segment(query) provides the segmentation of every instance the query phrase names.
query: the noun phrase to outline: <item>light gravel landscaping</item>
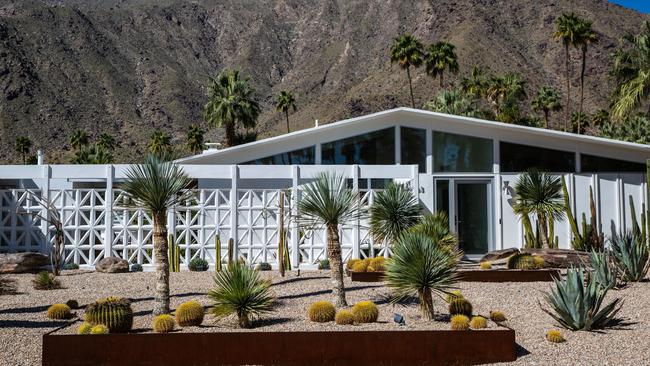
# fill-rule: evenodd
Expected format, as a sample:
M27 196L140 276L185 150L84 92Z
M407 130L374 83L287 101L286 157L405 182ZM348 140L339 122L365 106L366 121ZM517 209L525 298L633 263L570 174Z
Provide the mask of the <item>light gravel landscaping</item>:
M542 292L550 287L551 283L460 283L459 287L467 299L474 304L474 313L487 316L492 309L504 311L509 320L503 324L514 329L519 347L519 357L515 364L546 365L636 365L647 364L650 345L650 282L644 282L631 285L621 290L611 291L609 296L619 296L625 299L619 317L626 321L614 329L596 332L579 332L561 331L568 342L561 344L551 344L544 339L546 330L558 328L549 316L540 310L538 301L542 301ZM64 289L45 291L33 290L31 282L34 276L27 274L5 276L14 281L17 294L0 295L0 365L39 365L41 361L41 336L66 323L47 319L45 312L49 305L75 298L83 306L99 298L113 295L131 298L136 315L133 332L151 332L154 273L106 274L82 271L65 271L60 278ZM299 277L294 270L282 279L277 272L262 272L263 276L273 282L272 289L279 302L276 310L250 331L273 331L350 330L349 326L313 323L306 320L306 309L312 302L329 299L329 274L325 271L302 272ZM350 305L363 300L372 300L380 306L380 317L377 323L354 326L354 330L368 330L449 329L445 316L434 322L428 322L420 318L416 306L394 307L387 302L388 289L380 283L352 283L346 278L347 296ZM197 300L207 307L211 303L205 295L212 286L212 272L183 272L171 274L170 280L172 309L187 300ZM234 320L225 320L217 323L208 314L203 326L182 329L178 331L199 332L233 331ZM406 326L398 326L392 319L395 312L405 315ZM436 300L436 311L446 312L446 306L441 298ZM77 324L69 328L57 331L63 333L75 331ZM82 316L84 310L76 310L77 315ZM497 325L490 323L491 329Z

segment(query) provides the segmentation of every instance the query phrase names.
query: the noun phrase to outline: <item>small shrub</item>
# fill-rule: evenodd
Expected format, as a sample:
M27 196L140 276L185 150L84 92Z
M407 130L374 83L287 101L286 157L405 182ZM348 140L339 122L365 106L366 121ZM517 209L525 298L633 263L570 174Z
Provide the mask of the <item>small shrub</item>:
M470 323L470 327L473 329L482 329L487 328L487 319L481 316L474 316L473 318L472 316Z
M182 327L191 326L199 326L203 321L205 312L203 306L199 302L195 301L189 301L181 304L176 310L175 316L177 324Z
M105 334L109 334L110 331L108 327L102 324L98 324L98 325L93 326L90 331L90 334L95 335Z
M364 301L357 303L353 306L352 311L354 318L355 322L360 323L372 323L377 321L379 314L379 310L377 306L373 302L369 301Z
M481 262L479 265L480 269L487 270L492 269L492 266L490 262Z
M452 300L449 304L449 311L450 315L458 315L458 314L462 315L471 316L473 310L472 305L469 301L464 298L459 298Z
M352 270L355 272L366 272L368 267L368 265L366 261L360 260L353 265Z
M350 325L354 324L354 315L351 311L347 310L341 310L336 314L335 319L336 324L341 325Z
M357 263L358 263L362 261L359 259L350 259L346 264L346 268L349 270L353 270L354 265Z
M93 325L93 326L101 324L105 325L113 333L125 333L131 330L133 322L133 311L129 300L117 297L108 297L97 301L88 305L85 311L84 320Z
M188 267L190 271L199 272L206 271L209 269L209 265L207 261L205 259L201 258L195 258L190 261Z
M79 269L79 265L75 263L68 263L63 266L63 270L77 270Z
M71 299L66 302L66 305L72 309L79 309L79 305L77 300Z
M272 269L272 265L266 262L263 262L256 265L256 270L261 271L271 271Z
M79 335L83 335L90 334L91 330L93 326L89 323L85 322L83 322L79 327L77 330L77 334Z
M548 330L546 334L546 338L549 342L556 343L562 343L566 341L559 330Z
M456 299L464 299L464 297L461 292L460 290L454 290L446 294L445 299L446 302L449 303Z
M333 304L327 301L319 301L310 305L308 312L308 316L311 321L316 322L329 322L335 320L336 310Z
M500 322L506 321L507 319L504 313L500 311L496 310L494 311L490 311L490 319L495 322L499 323Z
M531 254L525 253L516 253L508 258L507 263L507 269L519 269L523 270L534 269L536 268L535 259Z
M324 259L319 261L318 269L321 270L329 270L330 268L330 264L329 259Z
M142 272L143 270L143 268L140 264L136 263L135 263L130 266L130 272Z
M162 314L155 317L152 324L153 330L157 333L168 333L174 330L175 324L174 317L168 314Z
M468 330L470 327L470 321L468 317L464 315L455 315L451 317L451 321L450 322L452 331L453 330Z
M65 304L55 304L48 307L47 314L48 318L57 320L68 319L72 317L71 310L69 306Z
M371 259L367 269L370 272L383 272L385 269L385 258L383 257L377 257Z
M48 290L59 289L61 286L59 280L46 271L42 271L37 274L35 278L32 282L35 289L40 290Z

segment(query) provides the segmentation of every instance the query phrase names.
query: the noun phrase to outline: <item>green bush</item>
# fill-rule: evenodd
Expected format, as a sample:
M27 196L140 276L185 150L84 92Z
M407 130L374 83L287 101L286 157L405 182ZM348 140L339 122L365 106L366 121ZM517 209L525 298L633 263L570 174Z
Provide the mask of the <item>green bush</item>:
M336 310L333 304L327 301L318 301L313 303L312 303L308 309L308 316L310 321L323 323L324 322L329 322L335 320Z
M42 271L37 274L35 278L32 282L35 289L40 290L52 290L61 288L60 281L46 271Z
M125 333L131 330L133 322L133 312L130 301L127 299L116 297L107 297L90 304L86 307L84 320L94 326L100 324L106 325L111 333Z
M143 269L142 265L138 264L139 263L135 263L130 266L130 272L142 272L143 270Z
M603 328L607 326L620 309L621 298L615 299L605 306L602 306L607 293L608 289L600 285L593 277L585 276L582 268L570 268L567 272L565 279L554 279L555 285L550 293L545 293L544 299L551 309L541 308L565 328L573 330L588 330Z
M65 270L77 270L79 269L79 265L75 263L68 263L63 266L64 271Z
M209 265L207 261L205 259L201 258L195 258L190 261L188 267L190 271L199 272L206 271L209 269Z
M195 301L189 301L181 304L176 310L175 315L177 324L182 327L191 326L199 326L203 321L205 312L203 306L199 302Z
M254 318L257 318L271 311L274 301L270 291L270 282L261 279L258 272L248 267L235 262L228 266L227 270L216 273L214 277L215 288L208 293L208 297L213 301L212 313L218 320L234 314L238 316L238 325L243 328L250 327Z
M330 264L329 259L324 259L319 261L318 269L321 270L329 270L330 268Z
M650 265L649 256L649 251L648 247L640 236L628 232L624 234L614 234L610 241L610 248L620 277L622 281L637 282L645 278Z

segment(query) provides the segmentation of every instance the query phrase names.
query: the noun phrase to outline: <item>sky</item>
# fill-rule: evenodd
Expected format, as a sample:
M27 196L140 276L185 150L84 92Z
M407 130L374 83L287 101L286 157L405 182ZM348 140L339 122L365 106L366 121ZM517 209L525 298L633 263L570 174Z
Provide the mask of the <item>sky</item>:
M615 3L621 5L625 7L631 8L636 10L647 14L650 13L650 0L610 0L610 2Z

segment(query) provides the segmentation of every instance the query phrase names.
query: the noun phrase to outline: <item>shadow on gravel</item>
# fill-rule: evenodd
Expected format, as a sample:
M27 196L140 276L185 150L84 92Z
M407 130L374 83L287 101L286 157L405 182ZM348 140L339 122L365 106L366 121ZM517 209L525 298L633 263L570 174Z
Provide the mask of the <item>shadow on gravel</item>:
M205 293L193 292L188 292L190 293L186 293L170 295L170 298L180 298L194 296L201 296L205 295ZM143 298L130 298L130 301L133 303L145 301L153 301L155 297L145 297Z
M332 292L329 289L327 290L323 290L304 293L297 294L293 295L289 295L281 296L277 297L278 300L290 299L294 299L307 297L327 294ZM371 288L379 288L383 286L377 285L369 285L367 286L360 286L346 287L345 292L356 291Z
M45 305L44 306L26 307L16 308L12 308L0 310L0 314L15 314L36 313L43 312L47 310L49 306Z
M0 329L3 328L54 328L62 326L65 323L54 321L37 321L15 320L0 320Z
M330 277L324 276L319 276L317 277L297 277L285 279L277 282L272 283L271 287L272 286L274 286L286 284L303 281L313 280L322 279L326 279Z
M528 350L519 344L517 343L515 343L517 358L532 354L528 351Z

